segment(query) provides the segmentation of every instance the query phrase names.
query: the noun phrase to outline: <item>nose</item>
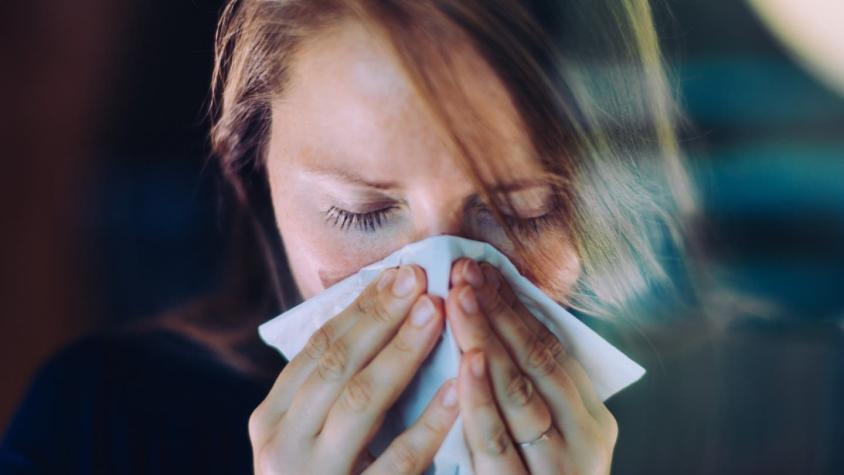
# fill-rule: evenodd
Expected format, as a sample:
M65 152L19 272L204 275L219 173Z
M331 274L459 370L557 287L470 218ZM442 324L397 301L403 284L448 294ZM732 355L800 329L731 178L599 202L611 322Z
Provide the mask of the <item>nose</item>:
M418 241L435 235L452 235L475 239L471 234L468 219L462 203L455 200L450 201L442 200L430 200L423 206L419 207L415 217L413 241Z

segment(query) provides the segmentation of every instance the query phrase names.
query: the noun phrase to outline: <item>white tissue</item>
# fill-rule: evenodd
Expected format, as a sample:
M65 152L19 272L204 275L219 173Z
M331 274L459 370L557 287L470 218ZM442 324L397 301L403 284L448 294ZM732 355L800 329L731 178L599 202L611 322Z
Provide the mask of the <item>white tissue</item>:
M259 334L266 343L278 349L289 361L301 351L311 335L324 323L345 309L383 269L409 263L417 264L426 270L429 293L445 298L448 294L451 263L462 256L487 262L498 268L524 305L557 336L571 355L577 359L590 377L598 396L604 400L641 378L645 370L602 338L520 274L508 258L488 243L453 236L439 235L409 244L376 263L371 264L320 293L259 327ZM388 413L369 447L374 456L383 452L392 440L416 420L445 380L457 376L460 350L447 324L443 336L402 395ZM427 473L472 475L471 457L463 437L459 416L434 459L433 467Z

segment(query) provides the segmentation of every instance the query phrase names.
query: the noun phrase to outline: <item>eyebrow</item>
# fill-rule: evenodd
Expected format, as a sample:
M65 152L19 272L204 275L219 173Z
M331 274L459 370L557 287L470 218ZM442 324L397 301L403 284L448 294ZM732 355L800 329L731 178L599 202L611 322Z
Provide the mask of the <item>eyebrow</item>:
M317 166L315 167L309 167L306 171L311 174L321 176L338 179L353 184L369 188L385 191L393 190L399 187L397 182L387 181L374 181L363 176L347 170L336 168ZM514 180L506 183L490 186L490 191L509 193L542 186L552 186L552 182L545 178L531 178L527 179Z

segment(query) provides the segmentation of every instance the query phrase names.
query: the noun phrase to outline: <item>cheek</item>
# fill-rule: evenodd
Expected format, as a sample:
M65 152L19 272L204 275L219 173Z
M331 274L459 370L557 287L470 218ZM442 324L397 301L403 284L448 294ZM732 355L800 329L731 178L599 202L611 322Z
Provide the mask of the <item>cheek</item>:
M277 224L283 240L291 272L303 298L307 299L354 273L364 266L380 259L399 247L402 243L382 242L376 243L371 240L357 238L351 240L306 213L293 210L276 213Z
M362 251L350 249L346 242L324 227L320 228L318 223L314 224L302 219L297 219L292 213L286 216L278 216L279 231L282 235L291 272L303 298L307 299L354 273L374 259L370 255L370 251Z
M373 238L362 237L355 233L339 231L326 224L318 206L311 200L300 198L312 196L306 192L297 188L297 183L285 179L283 174L275 174L271 180L271 189L277 227L283 241L291 273L302 297L308 299L346 277L356 272L362 267L386 256L403 244L403 240L396 237L383 234Z
M307 299L320 292L343 277L354 265L346 254L319 235L308 231L295 225L286 228L282 232L291 272L303 298Z
M537 245L530 245L523 256L515 258L514 262L521 273L543 291L557 301L562 302L566 300L579 276L581 271L580 260L571 239L564 232L548 232L541 237Z

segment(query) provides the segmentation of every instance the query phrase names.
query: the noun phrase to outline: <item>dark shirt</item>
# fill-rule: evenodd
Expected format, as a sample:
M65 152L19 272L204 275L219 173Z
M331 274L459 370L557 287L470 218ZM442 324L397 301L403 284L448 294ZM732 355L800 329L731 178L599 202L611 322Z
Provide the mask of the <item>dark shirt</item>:
M53 357L39 373L8 431L0 451L0 474L251 474L251 452L247 429L248 416L269 391L272 380L254 381L222 363L209 349L175 333L157 330L151 333L90 337L72 345Z
M844 397L844 338L835 326L803 330L791 328L741 328L716 341L684 347L683 351L635 351L619 341L611 341L649 370L643 379L606 401L619 423L620 433L613 460L613 474L844 474L844 427L840 405ZM40 371L8 431L0 449L0 474L247 474L252 472L247 423L250 413L269 391L273 378L257 381L230 368L204 347L176 334L162 331L144 334L88 338L60 352Z

